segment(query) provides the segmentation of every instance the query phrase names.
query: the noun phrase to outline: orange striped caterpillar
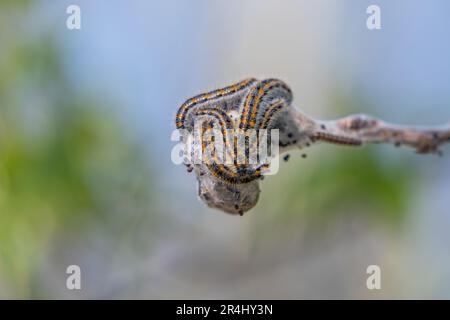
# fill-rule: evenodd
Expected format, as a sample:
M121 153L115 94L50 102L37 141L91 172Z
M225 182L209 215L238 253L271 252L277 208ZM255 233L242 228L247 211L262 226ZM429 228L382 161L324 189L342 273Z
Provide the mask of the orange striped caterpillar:
M322 132L316 132L313 137L314 139L328 142L336 144L346 145L353 146L358 146L362 145L362 141L358 139L354 138L346 137L339 136L328 133Z
M214 118L202 123L201 131L200 135L204 162L211 174L215 177L226 183L235 185L238 184L242 184L250 182L261 177L261 168L254 169L246 165L239 165L235 164L229 165L224 165L218 156L218 153L215 147L215 140L210 139L215 136L209 136L205 138L206 133L210 130L214 129L214 123L216 119L221 123L225 122L221 119L218 119L214 109L210 110L201 110L201 114L206 114ZM224 145L226 148L227 152L231 152L234 162L236 162L236 153L237 155L236 147L231 146L230 139L227 140L226 136L225 127L222 125L220 129L222 134ZM212 156L211 160L209 156Z
M187 100L179 109L176 116L176 128L192 130L192 117L207 116L213 119L202 127L201 137L202 141L202 153L209 147L208 143L204 143L204 135L207 130L213 128L213 123L218 121L224 141L224 145L228 151L232 150L230 155L235 164L227 166L219 163L216 150L212 148L213 162L205 164L211 174L222 181L229 184L243 184L261 178L263 168L267 168L267 165L254 166L247 164L237 164L238 151L237 138L233 138L233 149L227 136L225 130L238 128L245 133L249 130L270 129L273 121L280 112L289 106L292 101L292 93L290 89L284 82L274 79L268 79L261 81L250 78L227 87L202 94ZM228 115L229 111L238 111L240 116L238 124L234 123ZM237 106L228 106L227 102L237 96ZM245 146L245 160L249 158L250 149L255 146Z
M244 103L241 115L241 120L239 126L242 130L258 128L257 121L257 117L259 114L264 112L271 107L273 100L276 99L284 101L285 107L289 106L292 101L292 93L289 87L282 81L274 79L266 79L253 86L251 90L246 97Z
M242 92L247 91L257 80L253 78L249 78L235 84L219 89L211 91L207 93L201 94L189 99L181 105L177 113L176 118L176 125L177 129L185 129L186 127L185 122L187 114L193 109L197 107L200 108L204 108L208 104L216 102L222 98L224 98L238 94L242 94Z

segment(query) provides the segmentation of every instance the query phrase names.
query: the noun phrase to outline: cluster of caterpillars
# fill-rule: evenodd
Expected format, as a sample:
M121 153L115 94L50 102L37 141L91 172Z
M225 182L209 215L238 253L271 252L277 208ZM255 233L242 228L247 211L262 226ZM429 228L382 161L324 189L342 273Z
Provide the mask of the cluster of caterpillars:
M237 164L237 140L229 141L225 130L238 128L243 131L250 130L270 129L274 119L279 115L281 111L289 106L292 101L292 93L289 87L282 81L275 79L268 79L260 81L253 78L249 78L227 87L196 96L183 103L176 114L176 125L178 129L193 130L189 120L189 115L194 117L205 116L210 118L202 124L202 151L206 149L210 141L203 140L203 135L206 130L213 128L217 123L222 131L224 145L232 152L231 156L234 161L233 165L225 165L216 160L217 154L213 154L213 161L205 164L209 171L217 178L227 183L234 184L243 184L261 178L263 166L254 167L246 164ZM240 115L239 119L232 119L223 108L223 102L234 96L240 97L241 102L237 110ZM248 156L250 146L246 146L245 154Z

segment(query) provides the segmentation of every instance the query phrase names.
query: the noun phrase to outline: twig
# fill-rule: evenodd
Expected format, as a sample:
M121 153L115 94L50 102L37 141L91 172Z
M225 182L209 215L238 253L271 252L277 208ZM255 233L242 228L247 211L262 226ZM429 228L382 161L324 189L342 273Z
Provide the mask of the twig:
M425 127L419 127L405 126L388 123L374 117L362 114L351 115L341 119L328 121L315 120L307 116L294 108L291 108L290 113L297 125L299 131L305 132L307 137L313 142L318 141L356 146L368 143L389 143L398 146L404 145L416 149L417 153L421 154L434 153L440 155L443 154L439 148L442 144L450 142L450 124L445 126Z

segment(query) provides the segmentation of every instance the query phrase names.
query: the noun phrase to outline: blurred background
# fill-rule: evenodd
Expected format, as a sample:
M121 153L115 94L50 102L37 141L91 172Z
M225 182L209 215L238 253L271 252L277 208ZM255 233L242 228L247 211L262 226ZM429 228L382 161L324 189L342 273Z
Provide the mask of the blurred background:
M365 112L392 122L431 125L450 121L450 38L449 2L444 0L297 1L256 0L196 1L114 1L110 0L32 1L1 0L0 5L0 298L113 298L177 299L450 298L450 149L444 148L444 157L415 155L411 150L382 146L369 146L356 150L325 145L311 148L306 159L293 151L290 161L282 164L279 173L264 180L259 204L242 218L206 208L196 197L196 180L181 166L175 166L170 159L175 111L186 98L249 77L276 77L284 80L293 88L296 106L312 116L325 119L337 118L352 112ZM366 8L371 4L380 5L382 30L370 31L366 28ZM382 290L366 289L366 267L373 264L380 265ZM66 289L67 265L80 265L82 291ZM73 3L81 7L81 30L68 30L66 8Z

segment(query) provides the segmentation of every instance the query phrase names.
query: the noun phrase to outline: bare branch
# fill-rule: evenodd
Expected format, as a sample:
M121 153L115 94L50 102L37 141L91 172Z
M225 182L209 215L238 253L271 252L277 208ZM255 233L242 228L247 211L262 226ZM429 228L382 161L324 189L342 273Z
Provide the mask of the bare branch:
M323 141L325 142L356 146L368 143L389 143L398 146L404 145L416 149L416 152L421 154L432 153L441 154L439 147L443 144L450 142L450 124L445 126L423 127L404 126L388 123L376 118L362 114L351 115L341 119L328 121L313 120L294 108L291 108L291 114L297 125L299 131L304 131L311 141Z

